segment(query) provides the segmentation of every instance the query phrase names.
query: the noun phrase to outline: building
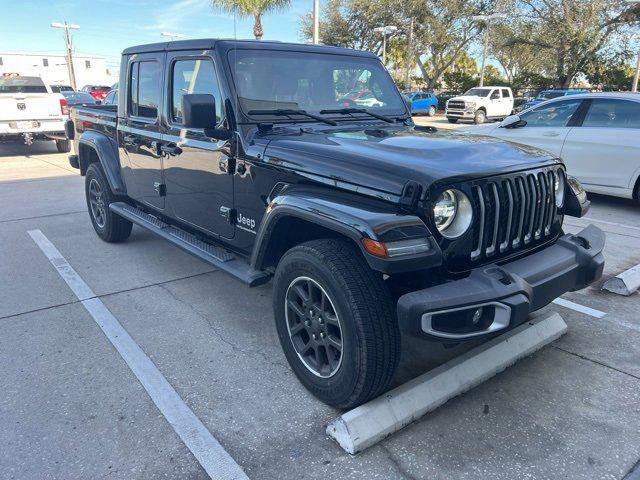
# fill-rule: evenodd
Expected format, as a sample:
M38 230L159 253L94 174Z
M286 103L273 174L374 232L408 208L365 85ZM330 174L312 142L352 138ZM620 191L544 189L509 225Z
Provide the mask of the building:
M47 83L56 84L70 85L65 54L59 54L23 52L0 52L0 75L7 73L16 73L27 76L41 76ZM88 84L105 85L109 86L118 81L117 72L113 72L108 68L104 57L95 56L73 55L73 63L77 87L79 89Z

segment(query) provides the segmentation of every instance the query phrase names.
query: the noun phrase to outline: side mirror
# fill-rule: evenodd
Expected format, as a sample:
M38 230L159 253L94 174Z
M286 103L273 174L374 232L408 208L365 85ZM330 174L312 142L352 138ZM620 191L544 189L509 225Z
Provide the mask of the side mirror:
M500 123L499 128L515 128L522 127L526 125L526 121L522 120L519 115L515 114L517 115L512 115L508 116Z
M215 97L210 94L187 94L182 97L183 117L185 127L195 129L203 129L206 136L212 138L220 140L229 140L232 136L232 132L227 129L221 129L215 128L217 124L216 113L216 106Z

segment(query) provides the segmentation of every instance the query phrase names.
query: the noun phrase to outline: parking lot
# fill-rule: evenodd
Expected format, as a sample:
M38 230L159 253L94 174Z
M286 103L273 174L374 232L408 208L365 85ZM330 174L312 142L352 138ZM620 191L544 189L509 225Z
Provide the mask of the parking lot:
M16 144L0 145L0 318L2 329L0 337L0 477L11 479L89 479L208 478L207 473L171 427L128 366L28 233L39 229L104 304L198 418L251 479L379 478L384 479L479 479L548 478L623 479L632 472L640 457L640 294L623 297L599 290L604 280L640 263L640 207L630 201L594 195L587 219L566 218L565 231L575 232L592 222L607 232L605 278L586 290L564 295L564 306L552 304L545 309L559 312L570 328L566 336L359 455L349 456L326 436L325 427L340 413L313 398L294 377L279 346L271 311L271 284L251 289L136 226L130 239L122 244L105 244L95 235L86 210L83 178L67 164L66 154L57 154L53 142L40 142L29 148ZM458 355L468 346L449 349L407 337L403 345L403 360L394 384L400 384Z

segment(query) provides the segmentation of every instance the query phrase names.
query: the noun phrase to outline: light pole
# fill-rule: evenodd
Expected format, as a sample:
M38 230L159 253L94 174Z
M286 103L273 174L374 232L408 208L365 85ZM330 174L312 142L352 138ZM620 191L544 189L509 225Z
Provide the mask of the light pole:
M161 32L161 36L169 37L171 42L179 38L184 38L185 36L184 34L178 33L165 32Z
M313 0L313 44L319 44L319 0Z
M399 29L395 26L389 25L391 26L376 27L373 31L377 33L381 33L383 36L383 63L386 67L386 43L387 35L391 35Z
M638 85L640 77L640 52L638 52L638 56L637 60L636 69L632 85L632 87L631 91L633 92L637 92L638 90ZM632 4L636 4L640 3L640 0L625 0L625 3L632 5Z
M59 28L64 29L64 34L65 38L67 66L70 84L73 89L77 91L77 88L73 64L71 41L70 39L69 30L71 29L75 30L81 28L76 24L69 24L65 21L64 23L58 22L54 22L49 25L53 28Z
M488 15L478 15L471 17L475 21L482 21L486 23L483 50L479 83L479 86L482 87L484 82L484 76L486 60L488 48L489 39L490 21L494 19L505 18L507 14L501 13L496 13Z
M411 91L411 79L410 75L411 61L412 52L413 44L412 46L413 40L414 18L412 17L410 21L409 31L407 39L407 53L406 58L405 81L405 88Z

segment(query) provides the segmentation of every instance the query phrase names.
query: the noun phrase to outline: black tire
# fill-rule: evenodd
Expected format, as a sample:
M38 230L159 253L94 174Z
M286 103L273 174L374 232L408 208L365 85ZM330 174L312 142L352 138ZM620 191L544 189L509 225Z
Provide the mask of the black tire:
M371 270L359 251L348 242L335 239L323 239L308 242L290 249L279 262L274 279L273 297L275 321L280 341L288 362L301 383L313 394L322 401L337 408L348 409L368 401L384 392L392 379L400 358L400 333L391 296L380 274ZM330 336L329 325L337 319L338 327L332 326L340 335L341 354L339 360L333 356L335 366L328 364L333 370L324 376L313 370L298 352L306 347L293 346L295 340L300 345L299 336L295 339L289 328L307 331L306 337L311 341L310 330L302 326L303 317L294 313L289 321L289 292L308 280L318 292L326 294L328 308L334 312L332 321L325 321L326 339ZM325 355L319 355L326 360L330 354L329 347L315 344ZM305 318L310 322L315 318L305 314ZM317 312L316 317L322 325L322 319ZM311 304L316 305L312 298L307 307Z
M431 105L428 110L427 113L428 116L431 117L435 116L436 114L436 110L435 106Z
M478 125L481 124L485 123L486 119L486 112L483 110L477 110L475 114L474 119L474 123Z
M69 140L55 140L56 147L59 153L67 153L71 151L71 147L70 142Z
M105 241L110 242L121 242L129 237L132 229L132 222L121 217L110 210L109 205L115 201L115 197L111 191L101 166L99 163L92 163L87 170L85 180L85 194L90 218L94 228L99 237ZM100 196L94 194L95 189L99 189Z
M458 119L457 118L447 117L448 122L454 124L458 122Z

